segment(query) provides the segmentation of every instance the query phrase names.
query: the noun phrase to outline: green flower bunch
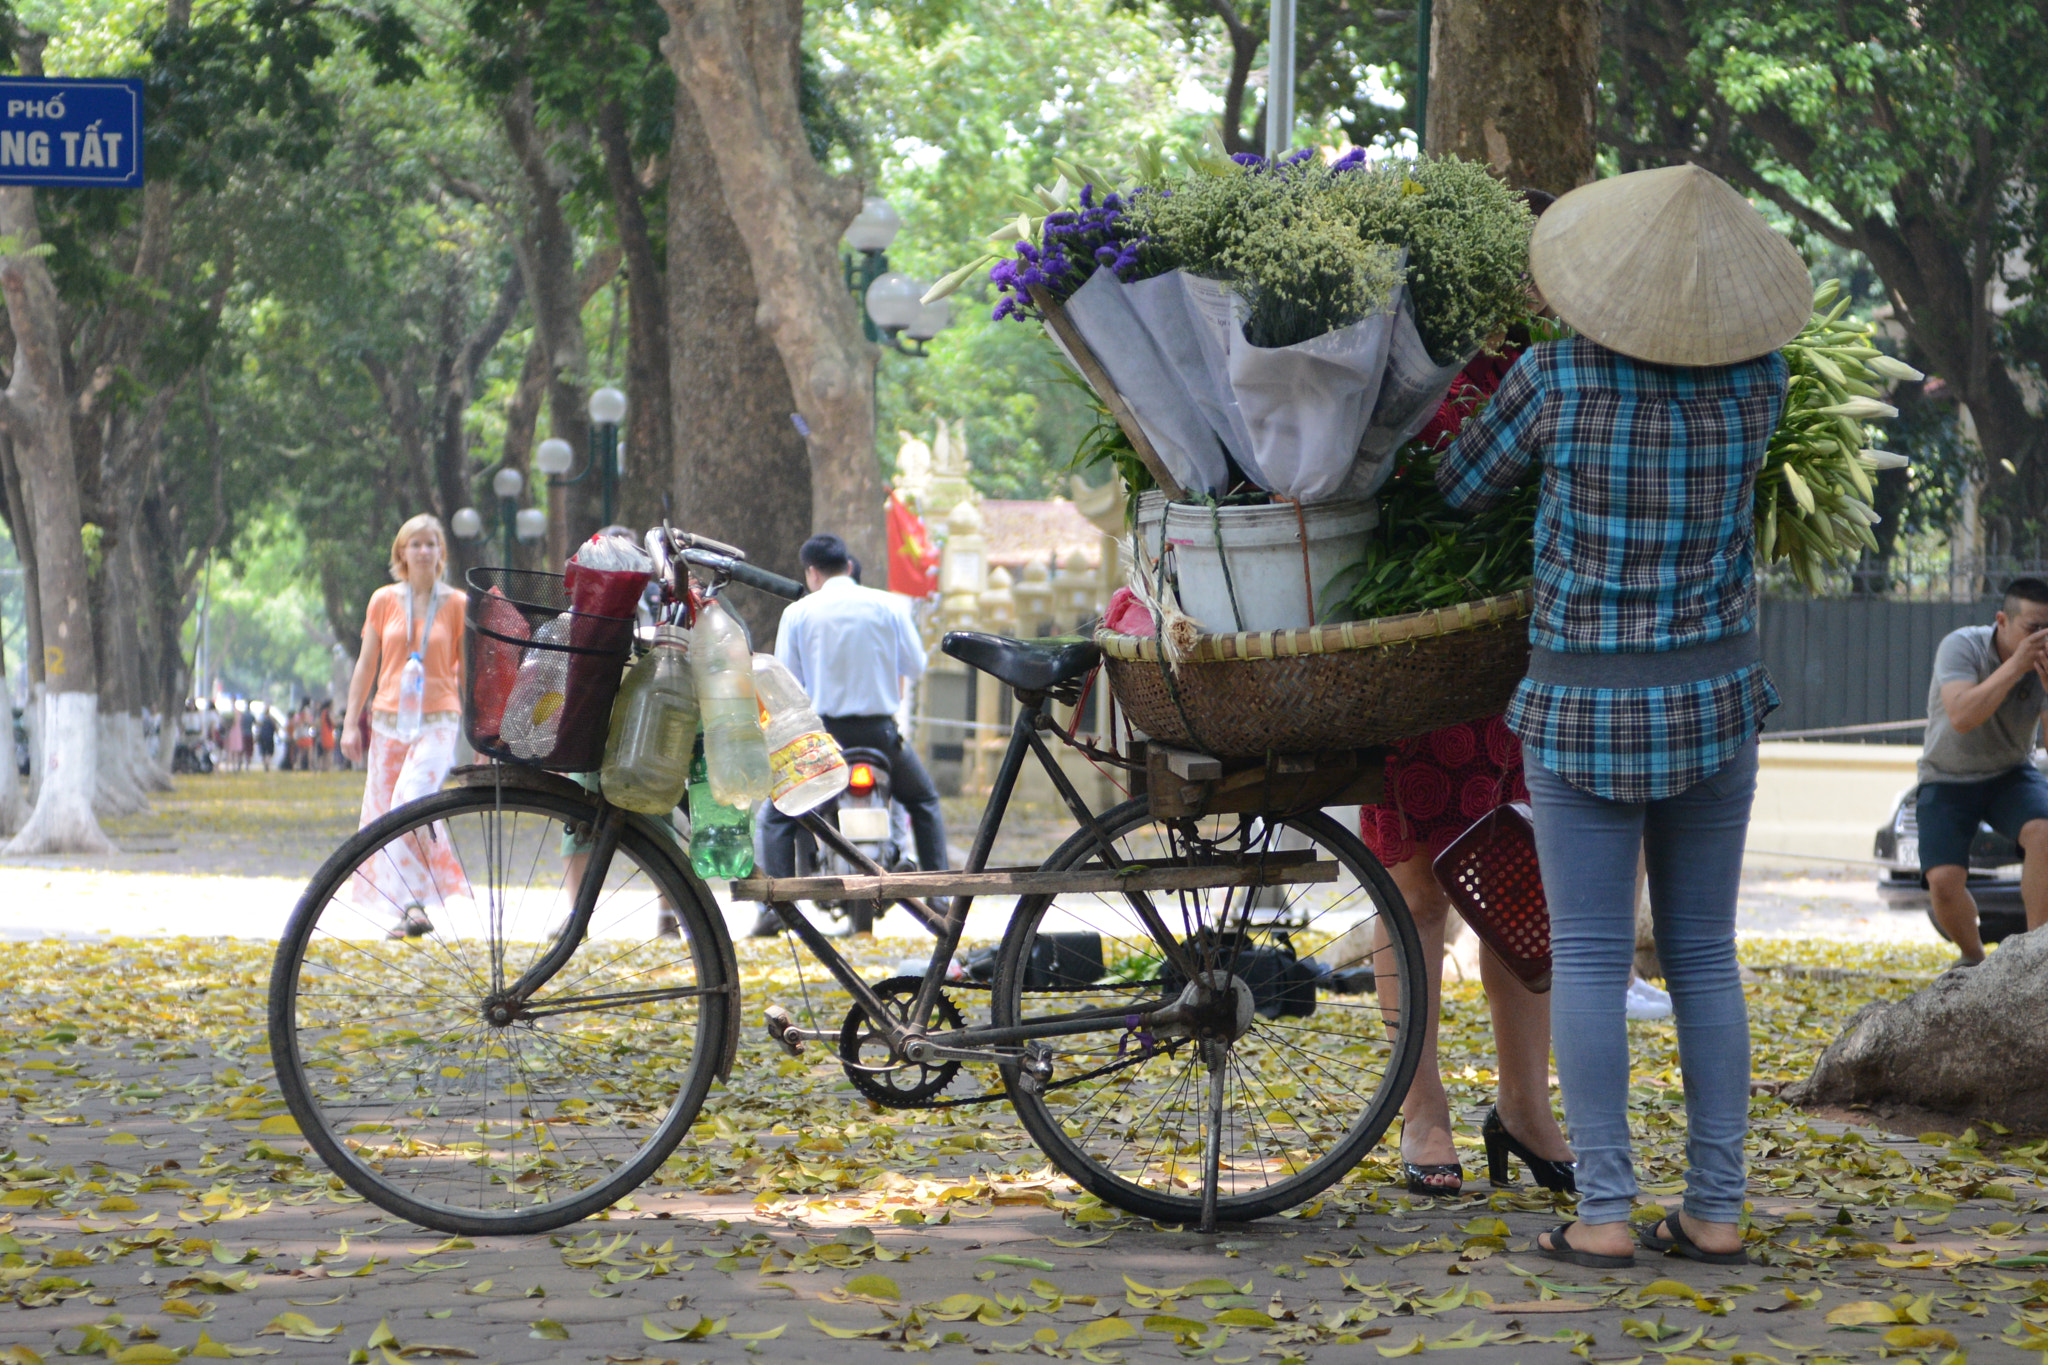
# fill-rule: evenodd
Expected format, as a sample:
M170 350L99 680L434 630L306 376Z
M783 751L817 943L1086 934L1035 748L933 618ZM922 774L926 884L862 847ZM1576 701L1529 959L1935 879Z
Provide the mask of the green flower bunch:
M1168 185L1153 186L1129 198L1123 228L1139 239L1137 276L1149 277L1177 269L1228 282L1246 300L1245 338L1256 347L1285 347L1355 323L1384 308L1402 280L1399 249L1363 238L1357 220L1330 191L1331 172L1312 161L1247 167L1233 164Z
M1342 161L1327 174L1328 194L1337 213L1352 218L1365 241L1407 250L1407 279L1421 337L1432 358L1442 365L1463 357L1528 308L1525 281L1534 216L1524 201L1482 164L1451 157L1424 157L1348 166Z

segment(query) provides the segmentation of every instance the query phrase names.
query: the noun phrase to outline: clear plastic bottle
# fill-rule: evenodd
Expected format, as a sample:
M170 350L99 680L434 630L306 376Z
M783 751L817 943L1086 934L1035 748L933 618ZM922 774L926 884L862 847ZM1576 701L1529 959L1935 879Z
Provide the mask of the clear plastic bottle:
M688 632L679 626L664 624L656 628L653 648L634 665L623 681L610 718L609 734L600 776L604 796L615 805L650 814L665 815L684 797L699 718L698 707L687 654Z
M752 811L715 800L708 777L705 754L701 744L692 758L688 796L691 827L689 849L693 869L705 880L746 877L754 868Z
M777 809L787 815L798 816L839 795L848 785L849 773L838 743L824 727L807 693L782 662L770 654L755 654L753 661L755 687L767 719L763 726L774 782L770 797Z
M564 649L526 649L502 721L499 740L517 756L528 759L543 757L552 751L563 708L570 656ZM536 630L532 638L535 644L567 645L571 635L571 614L565 611Z
M401 670L395 728L398 740L409 744L417 740L423 730L423 702L425 673L422 655L415 650L408 657Z
M753 678L752 655L743 627L714 600L701 610L691 633L690 658L705 738L705 755L711 794L721 804L748 809L771 792L773 782Z

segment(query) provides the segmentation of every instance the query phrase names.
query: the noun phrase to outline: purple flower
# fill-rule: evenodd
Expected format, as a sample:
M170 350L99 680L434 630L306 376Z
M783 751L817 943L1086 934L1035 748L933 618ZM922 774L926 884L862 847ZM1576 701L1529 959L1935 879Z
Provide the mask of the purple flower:
M1331 171L1334 173L1364 168L1366 164L1366 154L1363 148L1355 147L1332 164Z

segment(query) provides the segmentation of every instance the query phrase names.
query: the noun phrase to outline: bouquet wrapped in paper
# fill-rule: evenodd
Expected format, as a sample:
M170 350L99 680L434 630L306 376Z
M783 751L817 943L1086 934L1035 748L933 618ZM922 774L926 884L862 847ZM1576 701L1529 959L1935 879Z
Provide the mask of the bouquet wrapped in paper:
M1002 295L996 317L1041 317L1068 355L1124 426L1136 426L1170 491L1214 496L1251 487L1298 503L1369 496L1388 475L1396 452L1435 412L1451 382L1484 340L1521 309L1531 215L1519 198L1478 165L1447 159L1367 161L1357 152L1327 166L1305 151L1277 163L1251 157L1195 162L1183 176L1169 176L1157 155L1121 190L1102 172L1063 164L1059 184L1035 192L1032 208L995 235L1009 254L984 256L943 280L928 297L942 296L993 261L989 276Z

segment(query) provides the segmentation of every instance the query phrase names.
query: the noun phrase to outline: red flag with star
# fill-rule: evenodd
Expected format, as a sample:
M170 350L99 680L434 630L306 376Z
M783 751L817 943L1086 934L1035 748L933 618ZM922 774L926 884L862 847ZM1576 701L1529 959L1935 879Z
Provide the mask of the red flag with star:
M929 596L937 587L938 559L924 521L905 504L897 493L891 490L886 509L886 528L888 540L888 586L890 591L916 598Z

